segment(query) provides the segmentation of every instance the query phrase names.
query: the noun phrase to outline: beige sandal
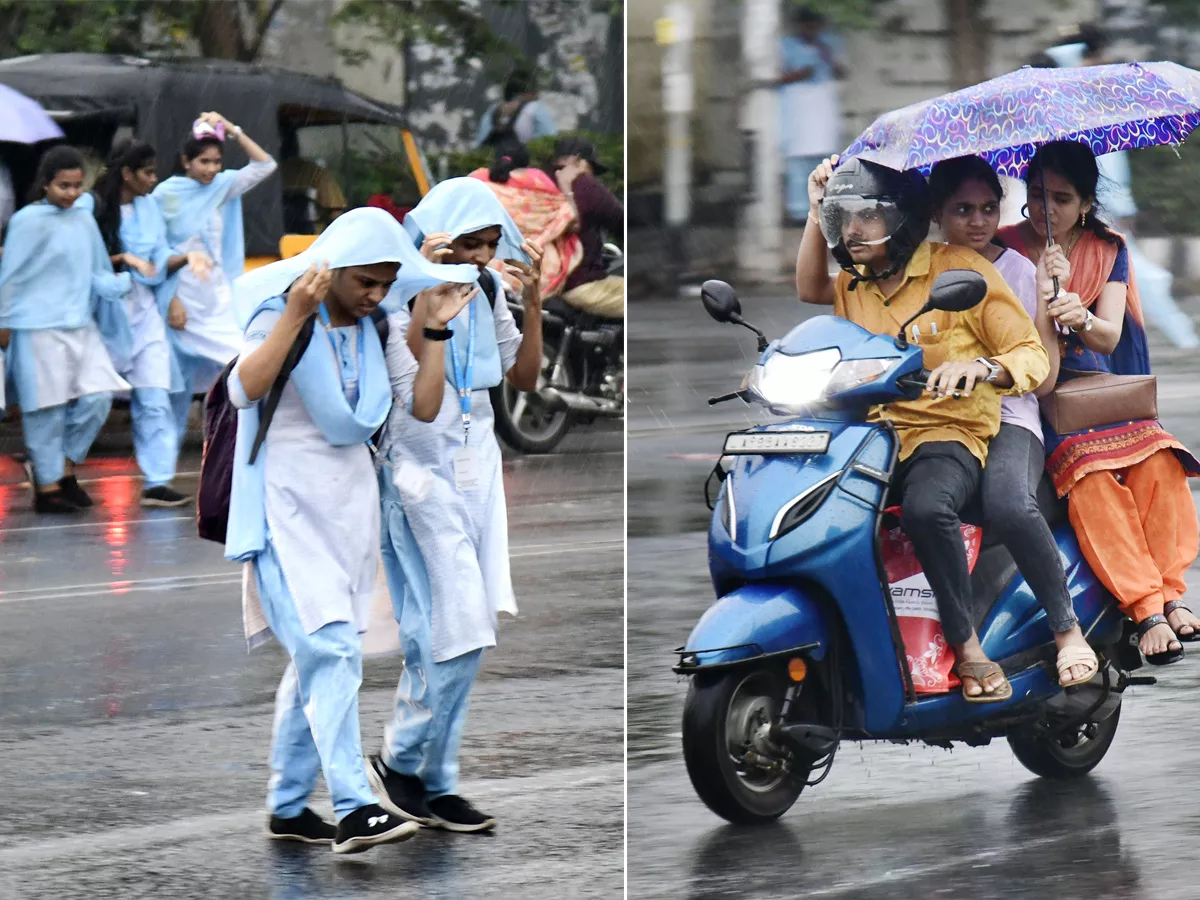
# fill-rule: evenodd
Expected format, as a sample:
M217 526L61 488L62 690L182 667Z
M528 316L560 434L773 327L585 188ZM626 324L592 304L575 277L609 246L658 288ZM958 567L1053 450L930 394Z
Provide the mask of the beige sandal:
M1095 676L1099 669L1099 661L1094 651L1088 646L1070 645L1059 651L1057 658L1057 668L1060 687L1067 688L1088 682ZM1088 672L1083 676L1067 681L1063 680L1070 668L1080 665L1088 665Z
M1000 702L1011 698L1013 693L1011 685L1005 676L1003 681L994 691L989 693L984 690L984 684L989 677L995 674L1004 675L1002 668L996 663L991 661L983 662L967 662L959 661L956 666L956 671L960 678L970 678L977 682L981 690L981 694L973 696L968 694L964 682L962 691L964 699L971 703L985 703Z

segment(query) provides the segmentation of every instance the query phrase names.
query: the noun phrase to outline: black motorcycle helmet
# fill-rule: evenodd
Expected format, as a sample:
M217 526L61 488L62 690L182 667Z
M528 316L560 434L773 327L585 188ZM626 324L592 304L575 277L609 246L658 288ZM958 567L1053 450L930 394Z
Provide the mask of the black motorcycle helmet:
M864 160L853 158L840 163L827 184L824 198L820 204L820 226L827 243L839 265L854 276L852 287L859 281L871 281L889 277L902 269L927 236L931 217L931 205L927 183L917 170L901 172ZM843 224L853 216L882 216L886 224L886 248L891 264L886 270L863 275L856 267L843 239Z

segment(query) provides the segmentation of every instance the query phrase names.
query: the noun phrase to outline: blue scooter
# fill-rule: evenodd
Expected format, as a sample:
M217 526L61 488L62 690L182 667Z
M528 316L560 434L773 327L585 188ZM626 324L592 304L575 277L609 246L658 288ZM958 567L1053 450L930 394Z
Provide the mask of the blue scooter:
M721 482L709 533L710 572L717 599L694 627L673 671L691 677L681 731L685 761L694 788L711 810L733 823L774 820L790 808L804 789L827 776L841 740L920 741L949 748L955 741L978 747L1004 735L1020 763L1039 776L1062 779L1085 775L1104 758L1118 727L1122 691L1131 683L1154 684L1154 679L1129 675L1142 664L1135 637L1112 597L1085 563L1072 529L1046 480L1038 497L1062 554L1075 611L1102 664L1091 682L1064 690L1057 682L1055 643L1044 612L1002 544L989 546L986 535L972 578L977 632L986 653L1003 667L1014 689L1010 700L968 704L959 691L933 695L916 693L880 551L886 499L900 445L889 421L866 422L869 407L919 397L927 377L919 347L862 328L832 315L811 318L774 343L744 319L734 290L725 282L706 282L701 300L712 318L748 327L758 335L760 358L740 390L708 402L739 399L760 405L786 420L727 435L721 459L705 487ZM971 271L950 271L937 277L925 309L959 312L981 303L987 289L983 277ZM963 519L981 524L969 510Z

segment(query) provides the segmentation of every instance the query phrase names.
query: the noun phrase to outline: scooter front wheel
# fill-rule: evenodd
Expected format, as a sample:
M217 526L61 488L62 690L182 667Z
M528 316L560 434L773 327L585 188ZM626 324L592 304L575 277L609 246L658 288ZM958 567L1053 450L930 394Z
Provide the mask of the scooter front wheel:
M783 680L771 671L759 669L694 675L684 708L682 736L684 759L691 782L699 797L714 813L735 824L753 824L772 821L790 809L802 791L811 768L795 769L795 763L782 752L764 754L764 736L765 731L778 715L784 692Z
M1115 736L1120 717L1120 705L1111 715L1099 722L1090 723L1070 733L1054 735L1028 728L1009 734L1007 740L1017 760L1031 772L1041 777L1056 780L1066 780L1086 776L1105 756Z

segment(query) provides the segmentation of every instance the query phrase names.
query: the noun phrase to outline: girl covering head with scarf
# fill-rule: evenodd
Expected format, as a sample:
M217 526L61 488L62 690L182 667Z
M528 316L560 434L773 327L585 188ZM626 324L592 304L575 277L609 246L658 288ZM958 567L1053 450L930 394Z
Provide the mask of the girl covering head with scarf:
M232 282L244 273L244 238L241 196L271 175L278 165L268 153L219 113L207 112L200 117L182 150L176 172L152 192L164 216L167 242L181 253L205 252L214 264L206 278L189 269L181 272L174 300L169 300L167 315L171 340L183 382L182 390L172 393L171 400L180 441L186 433L192 395L207 391L223 367L238 353L242 335L230 312ZM249 165L237 170L222 170L225 139L231 132L250 159Z
M132 387L131 410L135 456L145 479L141 502L143 506L170 507L186 505L191 498L171 488L179 451L179 436L169 396L184 390L183 378L168 341L166 322L172 303L179 309L175 296L181 271L186 267L198 278L207 278L212 263L203 251L178 252L168 244L165 225L160 208L150 195L157 183L155 148L139 140L128 140L115 147L105 172L96 187L96 217L113 265L129 270L133 284L125 301L134 338L128 367L120 372Z
M84 161L78 152L68 147L55 147L42 156L33 193L37 199L16 213L9 222L0 267L0 331L11 332L6 369L20 407L28 459L26 468L38 513L65 513L93 505L90 496L78 485L73 469L84 460L109 411L113 392L129 389L113 367L127 362L133 341L123 299L131 286L129 273L115 274L93 214L93 197L83 193Z
M1200 527L1186 477L1200 474L1200 463L1155 420L1132 421L1059 436L1043 418L1048 470L1060 496L1068 496L1070 519L1089 565L1138 627L1142 652L1152 664L1165 664L1182 658L1180 640L1200 640L1200 622L1180 600L1186 588L1183 576L1200 550ZM1037 263L1040 294L1059 326L1060 382L1093 373L1142 376L1151 372L1137 284L1124 240L1097 217L1096 191L1099 175L1093 151L1085 144L1063 141L1044 145L1031 162L1026 177L1029 219L998 232L999 239ZM1052 246L1047 249L1046 216L1043 189L1048 197ZM1052 277L1059 278L1060 295L1054 296Z
M456 793L459 751L470 689L479 670L483 648L495 646L498 613L516 613L508 556L507 521L500 452L495 436L488 390L506 377L522 391L535 387L541 364L540 249L524 242L514 223L487 185L470 177L447 180L434 188L408 216L405 224L431 260L472 264L483 290L442 332L431 319L426 295L391 319L391 334L408 334L408 340L388 341L387 362L395 399L381 450L380 490L383 498L383 561L405 657L392 720L386 727L381 755L370 759L369 776L385 808L405 818L458 831L485 831L496 824ZM434 405L414 390L431 347L444 340L448 343L443 393ZM519 331L500 290L499 275L487 265L499 254L505 261L505 271L523 284L524 334Z
M232 314L247 333L242 352L227 381L230 400L239 410L226 556L245 563L243 609L245 632L252 647L272 632L292 657L277 694L268 801L269 831L278 838L334 842L334 852L345 853L412 836L415 827L378 807L367 783L359 738L357 696L361 680L361 642L379 563L379 500L368 441L386 417L393 399L382 347L370 315L389 293L395 303L427 288L454 283L427 296L431 319L444 324L466 304L476 272L470 267L437 266L421 258L399 224L381 210L358 209L338 218L304 254L250 272L236 282ZM313 316L317 317L310 341L288 378L261 451L253 464L248 460L259 422L258 401L269 391L302 327ZM319 770L324 772L339 823L335 830L305 805ZM443 361L431 353L417 379L426 393L441 390Z

